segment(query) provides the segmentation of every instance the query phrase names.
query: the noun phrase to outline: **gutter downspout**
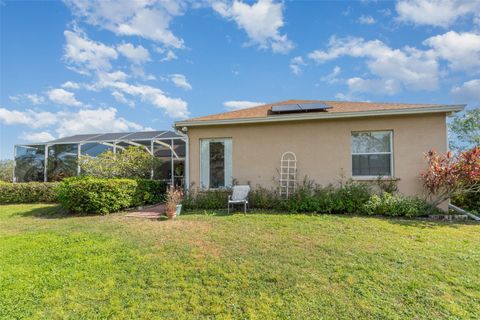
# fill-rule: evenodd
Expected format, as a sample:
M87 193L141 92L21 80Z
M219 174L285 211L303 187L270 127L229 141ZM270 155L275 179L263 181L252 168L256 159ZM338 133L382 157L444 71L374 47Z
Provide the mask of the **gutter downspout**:
M449 204L448 207L460 213L468 216L474 220L476 221L480 221L480 217L477 216L456 206L452 204Z

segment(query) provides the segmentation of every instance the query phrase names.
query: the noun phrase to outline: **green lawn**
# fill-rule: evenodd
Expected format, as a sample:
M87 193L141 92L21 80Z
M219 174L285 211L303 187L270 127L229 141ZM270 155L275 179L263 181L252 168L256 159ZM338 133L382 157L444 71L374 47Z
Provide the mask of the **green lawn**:
M429 319L438 318L453 319L478 318L480 314L480 224L460 224L328 215L287 215L257 214L221 216L199 214L182 216L175 221L150 221L116 214L108 216L68 217L60 215L58 207L49 205L0 205L0 319L29 318L45 319L68 318L100 319L109 318L137 319L164 318L272 318Z

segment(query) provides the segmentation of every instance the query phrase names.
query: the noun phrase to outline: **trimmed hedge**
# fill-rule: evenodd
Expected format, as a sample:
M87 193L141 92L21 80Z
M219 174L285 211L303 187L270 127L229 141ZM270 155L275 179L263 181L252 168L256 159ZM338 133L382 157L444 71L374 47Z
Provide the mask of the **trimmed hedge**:
M105 214L122 210L127 208L149 204L154 204L163 201L166 190L166 183L160 181L139 179L116 179L96 178L95 177L75 177L64 179L59 185L57 189L58 199L62 206L70 212L77 213L94 213Z
M53 182L37 182L15 183L6 183L0 182L0 204L23 203L29 203L44 202L49 203L58 201L55 190L59 183Z

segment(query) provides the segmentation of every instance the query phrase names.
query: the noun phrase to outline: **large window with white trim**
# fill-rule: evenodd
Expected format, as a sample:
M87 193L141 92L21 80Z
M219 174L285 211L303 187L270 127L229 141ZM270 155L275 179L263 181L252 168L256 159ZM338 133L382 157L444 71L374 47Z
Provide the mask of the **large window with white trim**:
M200 184L203 189L214 189L232 186L232 140L229 138L222 138L218 139L200 139Z
M392 140L393 135L392 131L370 131L366 132L352 132L352 177L364 177L393 176L393 163Z

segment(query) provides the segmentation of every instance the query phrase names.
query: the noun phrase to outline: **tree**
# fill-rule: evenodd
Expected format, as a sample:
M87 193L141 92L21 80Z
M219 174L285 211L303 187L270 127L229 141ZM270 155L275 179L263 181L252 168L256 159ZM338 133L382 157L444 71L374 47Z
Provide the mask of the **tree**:
M480 148L478 146L455 155L450 151L444 154L439 154L434 151L429 151L426 155L428 166L427 170L421 174L423 184L431 198L432 205L436 206L449 199L456 194L463 194L473 192L480 192Z
M150 154L142 147L133 146L114 154L112 151L107 151L101 154L97 157L83 156L80 159L80 166L85 174L97 177L110 178L150 178L152 170L160 165L160 160L154 157Z
M450 131L452 134L450 141L450 145L453 150L460 151L468 149L476 146L480 146L480 107L478 107L467 111L463 114L455 117L449 126Z
M0 181L8 182L12 182L13 180L14 161L12 160L0 160Z

